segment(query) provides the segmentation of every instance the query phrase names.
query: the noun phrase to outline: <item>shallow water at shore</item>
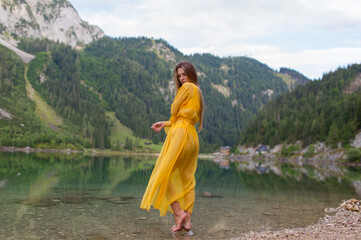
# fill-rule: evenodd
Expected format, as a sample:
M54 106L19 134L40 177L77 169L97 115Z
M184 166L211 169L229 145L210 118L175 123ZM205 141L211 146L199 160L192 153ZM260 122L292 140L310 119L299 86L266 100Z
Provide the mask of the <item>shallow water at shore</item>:
M0 153L0 239L189 239L220 239L236 237L242 233L251 231L272 230L289 227L301 227L314 223L325 215L324 208L336 207L342 200L352 198L361 198L358 192L361 180L360 169L332 166L298 166L275 163L231 163L227 169L210 160L199 160L196 176L196 201L192 221L192 231L194 235L190 236L183 232L173 235L169 230L173 223L172 214L160 218L158 210L146 211L138 208L156 158L151 156L84 157L80 155L32 154L14 153Z

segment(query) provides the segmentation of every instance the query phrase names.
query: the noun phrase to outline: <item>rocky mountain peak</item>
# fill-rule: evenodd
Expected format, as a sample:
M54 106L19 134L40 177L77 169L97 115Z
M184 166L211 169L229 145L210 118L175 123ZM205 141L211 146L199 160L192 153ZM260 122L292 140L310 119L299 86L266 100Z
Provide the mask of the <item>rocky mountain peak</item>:
M104 32L97 26L91 25L87 22L82 20L77 12L68 0L0 0L0 37L15 44L17 38L47 38L51 40L62 42L71 45L72 47L81 46L105 36Z

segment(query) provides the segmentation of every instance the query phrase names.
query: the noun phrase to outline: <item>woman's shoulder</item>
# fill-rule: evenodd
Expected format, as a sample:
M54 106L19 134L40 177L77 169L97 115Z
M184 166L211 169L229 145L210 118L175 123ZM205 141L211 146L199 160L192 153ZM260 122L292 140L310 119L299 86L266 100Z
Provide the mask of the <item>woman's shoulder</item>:
M182 87L189 90L190 89L198 88L195 84L190 82L187 82L183 84Z

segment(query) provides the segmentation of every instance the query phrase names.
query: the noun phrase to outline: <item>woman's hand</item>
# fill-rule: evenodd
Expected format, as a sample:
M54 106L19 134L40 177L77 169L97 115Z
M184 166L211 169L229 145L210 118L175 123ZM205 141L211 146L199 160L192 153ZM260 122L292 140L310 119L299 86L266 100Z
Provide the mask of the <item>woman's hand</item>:
M157 122L153 124L151 128L156 132L158 132L164 128L165 124L165 122L161 121L159 122Z

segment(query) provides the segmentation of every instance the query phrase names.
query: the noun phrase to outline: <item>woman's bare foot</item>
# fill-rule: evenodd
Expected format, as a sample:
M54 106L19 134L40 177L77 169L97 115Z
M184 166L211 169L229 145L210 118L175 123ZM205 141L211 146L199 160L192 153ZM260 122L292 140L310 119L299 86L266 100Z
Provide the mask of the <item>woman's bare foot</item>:
M182 228L184 220L187 218L187 214L183 211L181 213L177 214L176 213L174 214L175 222L176 224L172 226L170 230L173 232L180 231Z
M190 212L186 210L185 212L187 216L186 217L184 220L182 227L187 230L190 230L191 228L191 214Z
M182 228L183 223L187 215L180 206L179 202L177 201L174 202L169 205L173 208L172 209L174 214L175 221L175 225L172 226L170 230L173 232L178 231L180 231Z

